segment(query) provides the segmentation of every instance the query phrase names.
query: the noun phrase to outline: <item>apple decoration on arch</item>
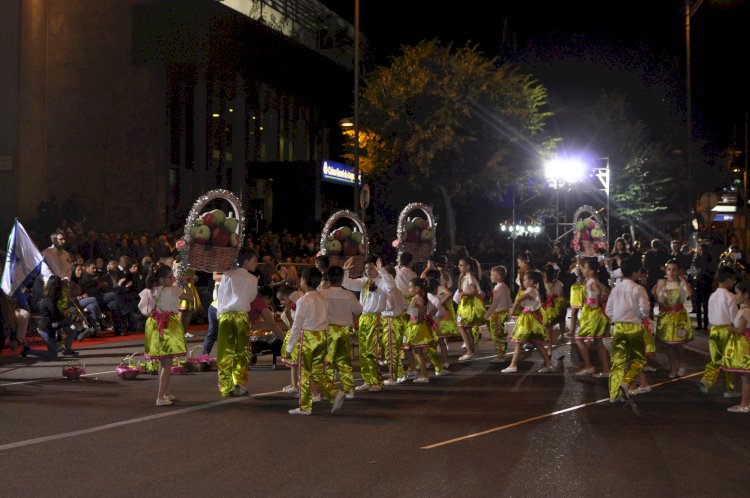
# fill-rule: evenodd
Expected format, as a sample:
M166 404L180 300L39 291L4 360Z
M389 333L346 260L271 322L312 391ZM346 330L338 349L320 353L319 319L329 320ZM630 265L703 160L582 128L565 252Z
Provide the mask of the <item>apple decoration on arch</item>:
M409 203L402 211L398 219L397 232L397 246L400 254L406 249L416 257L415 261L419 261L426 260L430 255L434 253L436 242L436 221L431 206L421 203ZM417 245L406 248L404 244Z
M605 224L597 210L590 206L581 206L575 213L573 217L573 228L574 237L569 246L577 253L587 256L594 256L602 249L607 250L608 246L606 228Z
M326 255L347 257L367 255L367 236L364 224L355 213L347 210L342 210L333 214L326 223L322 231L321 252ZM347 224L341 224L342 221Z

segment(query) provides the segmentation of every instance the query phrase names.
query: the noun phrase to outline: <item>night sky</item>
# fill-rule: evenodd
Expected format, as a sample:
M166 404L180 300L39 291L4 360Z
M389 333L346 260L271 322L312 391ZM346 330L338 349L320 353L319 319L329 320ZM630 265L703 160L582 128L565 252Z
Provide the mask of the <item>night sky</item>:
M685 55L684 0L638 0L626 2L579 1L551 4L534 2L493 2L469 0L448 3L428 1L360 0L360 26L369 43L375 61L384 65L390 55L399 54L399 46L417 44L420 40L436 38L460 46L470 40L489 56L499 55L503 33L518 49L567 46L592 54L601 43L609 47L606 58L620 50L626 59L636 53L635 47L648 47L650 65L671 68L675 112L684 112ZM750 19L750 0L705 0L691 19L691 52L693 99L696 135L725 148L731 141L735 132L741 149L746 109L750 106L747 85L742 77L750 52L747 30ZM324 4L349 21L353 21L354 0L322 0ZM551 73L539 78L552 93L570 74L557 78ZM633 94L632 78L622 78L620 91ZM639 76L646 86L654 84L648 80L652 67ZM586 85L586 79L583 75L576 85ZM642 109L646 116L650 109Z

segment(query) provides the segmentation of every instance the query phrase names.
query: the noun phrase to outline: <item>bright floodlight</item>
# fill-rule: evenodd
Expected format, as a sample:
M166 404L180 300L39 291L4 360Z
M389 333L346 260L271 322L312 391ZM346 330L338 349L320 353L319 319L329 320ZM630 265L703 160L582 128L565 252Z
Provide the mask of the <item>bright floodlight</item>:
M552 179L557 183L576 183L584 178L586 170L586 166L584 162L577 158L555 158L545 163L545 174L548 179Z

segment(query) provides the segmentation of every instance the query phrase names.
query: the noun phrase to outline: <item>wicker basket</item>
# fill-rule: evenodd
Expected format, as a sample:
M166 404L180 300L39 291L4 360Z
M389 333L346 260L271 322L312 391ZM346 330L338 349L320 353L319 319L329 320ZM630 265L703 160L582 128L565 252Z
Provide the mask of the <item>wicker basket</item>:
M426 262L436 249L436 241L434 237L431 241L425 242L407 242L407 232L405 228L409 214L416 210L420 210L424 213L430 229L435 233L437 222L432 210L431 206L420 203L409 203L402 211L399 217L397 226L398 252L399 258L404 251L413 255L413 262L418 263Z
M145 371L142 363L135 360L135 357L143 353L133 353L133 354L126 356L116 368L116 372L119 377L124 380L134 380L141 374L145 373Z
M85 366L81 361L76 360L66 362L62 369L62 374L64 378L72 380L76 380L80 379L81 375L85 374Z
M216 364L215 358L207 353L202 345L197 345L191 349L186 360L186 366L189 372L201 372L210 371ZM193 356L196 351L202 352L197 356Z
M355 278L363 275L369 249L369 241L365 224L357 214L351 211L346 210L342 210L333 214L327 221L322 231L320 246L321 254L329 256L330 265L342 266L347 259L353 258L354 266L349 272L350 277ZM334 254L330 254L326 248L326 243L328 238L336 227L334 225L342 219L349 219L352 223L362 234L362 241L361 243L364 247L364 254L359 254L350 256Z
M608 250L608 245L607 228L605 221L596 209L588 205L584 205L577 209L573 217L573 234L574 239L571 243L571 247L579 256L590 257L596 257L601 249ZM594 222L597 229L601 231L601 235L597 233L598 240L593 240L593 231L590 226L585 229L588 238L584 241L582 231L578 229L578 223L585 220L589 220Z
M188 268L209 272L225 272L236 266L236 259L244 237L244 212L240 200L232 193L225 190L211 190L200 197L193 205L185 223L184 236L185 247L183 251L182 265L184 271ZM229 204L233 213L237 216L238 223L235 232L238 238L238 243L236 247L223 247L196 243L192 238L190 232L194 225L196 220L201 217L201 213L211 202L218 200L222 200Z

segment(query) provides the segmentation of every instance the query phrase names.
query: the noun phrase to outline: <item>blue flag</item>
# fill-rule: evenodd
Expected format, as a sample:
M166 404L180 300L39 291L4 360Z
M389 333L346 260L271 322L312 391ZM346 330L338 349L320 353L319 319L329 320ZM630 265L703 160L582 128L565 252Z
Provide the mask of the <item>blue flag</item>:
M2 289L8 296L12 296L19 288L28 283L40 272L43 261L43 257L20 222L16 220L8 241L8 246L5 264L2 279Z

